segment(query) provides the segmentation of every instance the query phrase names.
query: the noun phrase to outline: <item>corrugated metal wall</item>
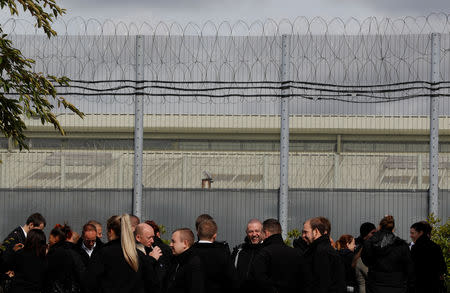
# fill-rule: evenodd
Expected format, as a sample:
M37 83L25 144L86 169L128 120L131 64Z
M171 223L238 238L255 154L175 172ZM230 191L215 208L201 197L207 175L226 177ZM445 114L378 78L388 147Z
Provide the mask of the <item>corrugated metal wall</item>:
M202 213L210 213L216 220L219 227L219 240L227 240L231 247L241 242L244 236L245 225L250 218L264 219L277 216L277 190L222 190L144 189L144 219L153 219L159 224L165 225L168 232L162 237L168 239L172 230L181 227L194 228L195 218ZM305 219L321 215L328 217L332 224L332 237L336 238L345 233L358 235L360 223L367 221L377 222L386 214L393 214L396 219L397 234L403 238L409 240L409 227L412 223L427 218L427 191L332 190L290 190L289 213L289 229L300 228ZM13 189L0 189L0 212L3 220L0 224L0 239L6 237L7 233L19 225L23 225L28 215L36 211L40 212L46 217L48 224L46 230L47 235L54 224L66 221L77 231L81 231L81 227L88 219L96 219L103 223L112 215L132 211L131 190L87 190L83 189L71 190L48 189L44 190ZM440 218L446 219L450 217L450 190L440 190Z

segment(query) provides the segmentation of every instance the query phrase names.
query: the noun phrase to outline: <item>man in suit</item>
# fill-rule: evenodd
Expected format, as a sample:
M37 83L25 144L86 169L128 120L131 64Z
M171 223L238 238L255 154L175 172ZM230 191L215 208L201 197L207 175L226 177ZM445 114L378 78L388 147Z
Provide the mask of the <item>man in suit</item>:
M4 240L0 247L0 251L1 257L0 263L2 263L4 257L8 254L13 253L15 246L24 245L28 232L34 229L38 229L42 230L45 228L46 222L45 218L39 213L34 213L27 218L25 225L19 226L12 231L8 235ZM0 287L4 289L9 286L12 280L13 272L9 271L4 274L0 277Z
M81 238L80 238L75 247L75 249L80 255L83 262L86 267L88 266L93 255L95 255L103 246L102 242L98 236L96 227L92 224L87 223L83 226Z

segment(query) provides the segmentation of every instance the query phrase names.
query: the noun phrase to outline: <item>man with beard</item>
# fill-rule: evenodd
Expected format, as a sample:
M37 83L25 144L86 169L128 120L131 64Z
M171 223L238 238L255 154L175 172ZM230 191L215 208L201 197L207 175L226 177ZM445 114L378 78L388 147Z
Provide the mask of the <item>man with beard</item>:
M344 265L340 257L331 244L330 237L331 224L327 218L323 217L316 217L308 220L304 223L303 230L305 234L304 236L309 245L304 256L307 262L312 275L312 292L319 293L333 292L335 293L346 292L345 279L345 270Z
M232 255L232 259L234 266L237 270L238 280L239 292L249 292L254 286L254 277L250 274L252 265L254 258L261 247L262 235L262 224L258 219L253 219L248 222L246 232L246 236L243 243L234 248Z

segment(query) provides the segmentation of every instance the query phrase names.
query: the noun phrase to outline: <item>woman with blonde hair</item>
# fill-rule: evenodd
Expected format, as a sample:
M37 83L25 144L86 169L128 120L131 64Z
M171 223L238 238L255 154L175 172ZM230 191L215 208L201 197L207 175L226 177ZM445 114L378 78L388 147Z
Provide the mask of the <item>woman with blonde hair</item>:
M151 257L147 256L140 251L136 249L135 239L132 230L130 222L130 218L128 214L124 214L120 216L113 216L107 220L107 233L109 242L93 257L92 262L89 266L85 285L89 291L98 292L119 292L123 293L128 292L138 293L151 292L158 287L158 282L154 267L157 261Z

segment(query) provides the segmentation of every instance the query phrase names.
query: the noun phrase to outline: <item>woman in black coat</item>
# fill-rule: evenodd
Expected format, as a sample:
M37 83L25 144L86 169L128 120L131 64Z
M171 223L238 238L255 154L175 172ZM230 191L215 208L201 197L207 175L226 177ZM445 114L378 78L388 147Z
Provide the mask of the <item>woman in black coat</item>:
M135 293L154 292L159 290L157 275L154 268L156 261L153 257L148 256L136 249L135 241L131 227L128 213L121 216L113 216L107 222L107 231L109 242L103 246L93 258L91 263L88 268L85 280L88 292L100 292Z
M393 234L394 225L394 218L391 216L386 216L380 221L379 230L369 239L365 241L361 255L362 261L369 268L368 277L368 283L366 288L368 293L404 293L412 286L413 274L413 266L408 245L406 242Z
M81 291L80 282L85 269L82 261L79 255L72 249L72 244L66 240L71 238L72 232L69 226L57 224L50 233L49 238L49 248L47 256L48 264L48 272L46 284L46 291L50 293L61 292L67 292L76 293Z
M4 262L2 269L5 272L10 270L14 271L14 276L9 293L38 293L43 291L47 273L46 244L46 238L44 232L38 229L29 230L23 249L18 245L13 249L16 250L5 255Z
M348 234L343 234L336 243L336 248L339 255L341 257L344 264L345 272L345 277L347 292L358 292L358 289L356 279L356 272L354 267L352 267L352 263L354 258L355 240L353 236Z

